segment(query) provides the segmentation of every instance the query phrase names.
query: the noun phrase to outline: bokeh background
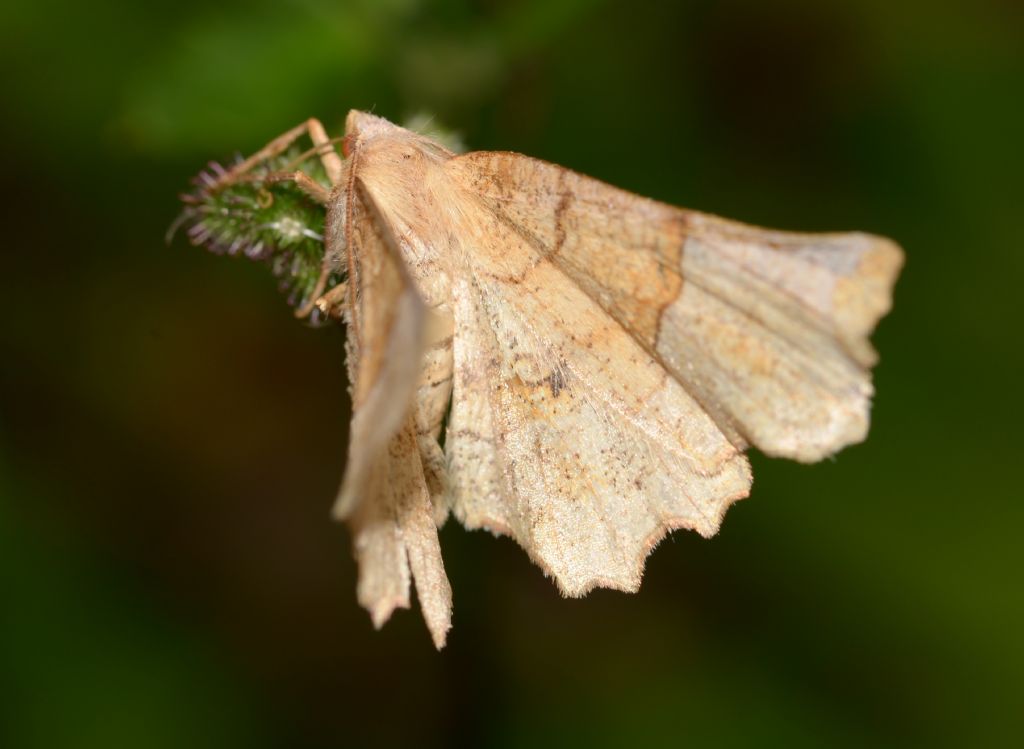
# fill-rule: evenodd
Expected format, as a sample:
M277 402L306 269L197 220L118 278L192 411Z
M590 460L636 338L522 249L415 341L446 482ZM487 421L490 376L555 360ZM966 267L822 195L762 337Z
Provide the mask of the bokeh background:
M1024 9L1013 0L708 2L447 0L82 2L14 0L0 7L0 201L3 211L0 281L0 742L4 747L99 747L584 746L1008 746L1024 731L1024 619L1020 431L1024 78ZM348 413L341 329L313 330L295 322L265 269L162 240L189 179L209 159L250 151L312 114L338 133L348 108L368 108L396 120L426 110L477 149L510 149L546 158L649 196L757 223L801 230L864 229L896 237L909 256L892 315L881 324L873 428L869 440L814 468L753 456L756 484L713 541L678 532L653 553L639 595L599 592L565 601L513 543L448 524L441 539L455 597L455 625L447 650L435 653L417 612L401 612L378 634L354 599L355 572L346 531L327 518L344 462Z

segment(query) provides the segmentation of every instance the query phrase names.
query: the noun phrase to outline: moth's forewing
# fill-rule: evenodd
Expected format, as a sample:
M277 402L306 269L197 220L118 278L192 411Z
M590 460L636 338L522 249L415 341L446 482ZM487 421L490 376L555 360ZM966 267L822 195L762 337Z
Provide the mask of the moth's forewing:
M769 454L814 461L866 436L872 390L869 369L875 358L867 337L889 307L892 289L902 262L902 251L887 239L861 233L801 234L761 229L648 200L550 164L512 153L472 153L451 162L459 180L472 184L482 209L527 233L536 249L631 334L696 398L737 446L753 444Z
M441 558L431 498L420 455L412 406L420 379L429 321L423 303L396 250L396 241L377 208L359 190L345 196L347 251L350 257L354 289L348 323L348 363L353 395L353 416L349 440L349 459L334 515L350 520L359 567L358 599L371 613L374 623L380 627L396 607L409 607L410 572L436 647L443 647L451 616L451 593Z

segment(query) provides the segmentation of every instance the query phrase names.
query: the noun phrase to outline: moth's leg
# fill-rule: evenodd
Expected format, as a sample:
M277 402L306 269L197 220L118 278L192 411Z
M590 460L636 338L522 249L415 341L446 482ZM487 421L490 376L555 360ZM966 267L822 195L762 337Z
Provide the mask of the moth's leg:
M318 306L318 302L325 294L326 285L333 270L329 263L325 257L320 274L308 301L301 307L297 308L294 312L294 316L298 319L302 319L306 317Z
M342 181L342 160L322 124L316 118L311 118L306 124L310 138L314 145L316 152L319 156L332 186L336 186Z
M308 134L314 145L314 152L319 156L332 185L336 185L341 181L342 161L320 120L312 118L280 135L257 152L231 168L217 180L216 187L230 184L259 164L283 153L302 135Z
M341 312L343 302L347 293L347 283L343 282L328 290L320 296L315 299L315 305L324 315L335 318L339 317Z
M306 124L311 139L332 185L337 186L342 180L342 161L321 123L315 119L310 119ZM297 318L304 318L310 314L324 294L325 288L333 269L325 253L321 272L308 302L294 312ZM297 185L324 205L328 203L330 194L301 171L295 171L294 176ZM319 194L313 194L310 189L315 189ZM334 291L340 287L335 287Z
M236 165L218 180L219 185L229 184L241 178L255 166L283 153L302 135L308 134L314 145L313 152L319 156L331 185L337 185L342 179L342 161L320 120L312 118L280 135L254 154ZM322 205L327 205L331 193L299 169L270 175L266 179L271 182L289 180L294 182L300 189ZM323 294L331 272L326 261L308 302L294 312L296 317L305 319L312 311L317 301Z
M301 170L297 170L293 172L284 172L274 173L267 176L264 181L268 183L287 181L293 182L296 186L314 200L322 205L326 206L329 201L330 195L330 191L314 180Z
M311 119L306 124L310 137L314 144L314 150L319 156L329 179L332 185L336 186L342 181L342 160L319 120ZM300 319L309 315L323 296L329 278L333 271L330 260L325 256L320 275L308 302L300 308L295 311L295 316ZM328 192L322 201L325 206L329 198ZM344 296L343 288L338 298L339 302ZM330 291L336 291L341 287L336 287Z

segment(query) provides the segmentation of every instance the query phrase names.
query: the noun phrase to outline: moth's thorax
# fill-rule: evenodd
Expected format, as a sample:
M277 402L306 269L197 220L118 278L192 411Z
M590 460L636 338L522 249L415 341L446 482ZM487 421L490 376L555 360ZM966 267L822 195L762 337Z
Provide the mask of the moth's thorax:
M355 211L363 212L391 237L428 307L446 307L450 299L450 271L451 247L456 235L453 231L453 211L457 212L454 185L443 166L454 154L435 141L365 113L354 112L349 115L347 137L351 138L343 188L335 197L329 210L328 223L330 227L340 225L342 210L350 219ZM358 247L349 247L349 251L358 253Z

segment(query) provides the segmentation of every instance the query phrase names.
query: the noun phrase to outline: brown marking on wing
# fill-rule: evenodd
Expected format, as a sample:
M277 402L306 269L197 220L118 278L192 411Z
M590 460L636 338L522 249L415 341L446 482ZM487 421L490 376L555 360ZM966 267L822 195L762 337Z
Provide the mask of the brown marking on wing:
M559 199L554 212L554 243L550 251L551 256L557 255L561 250L565 242L566 234L564 223L565 214L571 203L572 197L565 184L565 179L566 171L561 171L558 176L558 187Z
M653 334L649 340L655 345L662 326L662 319L666 310L680 297L683 291L684 280L680 271L682 264L684 248L688 231L688 218L686 213L681 211L673 220L679 237L668 249L667 255L664 259L663 264L658 266L658 277L668 279L669 283L664 287L663 292L658 299L653 301L652 307L653 317Z
M550 386L552 398L557 398L559 394L566 386L566 381L561 369L555 368L551 373L547 379Z
M586 227L582 235L568 231L558 254L552 255L551 260L571 277L611 315L650 350L655 344L663 312L682 294L683 280L679 272L686 235L686 219L682 212L652 217L649 224L633 227L632 245L622 246L617 226L610 226L606 244L595 247L595 239L599 244L602 237L596 233L594 213L601 209L591 201L583 202L572 198L570 190L562 221L567 227ZM614 214L605 220L614 221Z

